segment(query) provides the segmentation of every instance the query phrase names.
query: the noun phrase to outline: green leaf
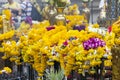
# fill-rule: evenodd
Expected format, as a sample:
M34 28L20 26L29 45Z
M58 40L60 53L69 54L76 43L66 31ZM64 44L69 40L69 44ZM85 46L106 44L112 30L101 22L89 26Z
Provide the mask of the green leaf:
M58 72L54 72L54 68L52 68L51 67L50 72L46 71L46 75L47 79L45 80L62 80L64 77L64 71L60 69Z

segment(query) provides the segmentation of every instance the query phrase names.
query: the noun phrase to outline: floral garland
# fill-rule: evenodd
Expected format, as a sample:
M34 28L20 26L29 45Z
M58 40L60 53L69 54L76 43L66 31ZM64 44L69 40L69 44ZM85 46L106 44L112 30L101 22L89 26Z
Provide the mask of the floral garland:
M95 73L94 67L101 64L101 58L106 54L108 55L106 61L104 62L108 64L105 66L110 66L112 65L111 62L112 57L109 51L107 51L107 47L110 46L111 48L112 44L111 46L107 41L111 36L108 35L104 36L95 32L90 32L85 29L86 30L68 30L67 27L63 26L50 26L48 22L46 21L32 26L34 27L27 32L29 33L25 35L20 37L20 39L17 44L15 41L11 41L8 43L3 43L3 51L5 54L4 59L9 58L13 61L19 64L20 64L20 59L23 59L23 62L31 64L36 71L37 71L39 76L43 76L45 74L43 74L45 70L48 66L52 66L54 65L54 61L56 61L60 63L60 66L64 71L65 76L68 76L72 70L74 70L81 74L84 74L87 69L88 73L93 74ZM112 41L114 40L109 39ZM10 48L11 50L11 51L9 50Z
M120 20L116 21L112 26L111 29L112 31L115 35L115 43L116 45L120 45L120 33L119 35L120 31L120 23L119 25Z
M14 36L15 32L16 31L12 30L3 34L0 34L0 41L6 40L10 39Z

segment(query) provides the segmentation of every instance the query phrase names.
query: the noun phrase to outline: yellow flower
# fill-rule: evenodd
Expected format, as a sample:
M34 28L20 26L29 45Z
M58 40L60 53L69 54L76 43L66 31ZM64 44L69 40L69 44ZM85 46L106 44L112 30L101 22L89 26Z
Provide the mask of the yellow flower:
M105 60L104 63L104 65L108 67L111 66L112 66L112 64L111 60Z
M11 11L8 9L6 9L2 11L2 14L5 15L7 20L10 20L11 16Z
M0 52L4 52L4 49L2 48L0 48Z
M94 49L88 49L90 50L87 52L92 53L94 52Z
M97 72L95 70L91 70L90 73L91 74L95 74Z
M2 74L2 71L0 71L0 74Z
M42 73L38 73L38 76L43 76L43 74Z
M47 62L47 65L53 66L54 64L54 62Z
M78 7L78 5L76 4L75 5L74 3L73 8L75 11Z
M82 68L85 69L89 69L91 67L88 65L83 65Z
M96 61L94 60L92 61L91 61L90 65L93 66L97 65L96 64Z
M8 67L4 67L4 69L7 73L11 73L13 71Z
M13 57L9 59L11 60L10 61L12 62L16 60L17 59Z
M95 28L99 28L99 25L96 23L95 25L94 23L92 27Z
M3 61L4 60L8 58L5 56L2 57Z
M81 62L76 62L76 65L81 65L83 63Z
M110 55L107 56L108 60L112 60L112 56Z
M82 74L83 72L83 70L82 69L78 69L78 73Z

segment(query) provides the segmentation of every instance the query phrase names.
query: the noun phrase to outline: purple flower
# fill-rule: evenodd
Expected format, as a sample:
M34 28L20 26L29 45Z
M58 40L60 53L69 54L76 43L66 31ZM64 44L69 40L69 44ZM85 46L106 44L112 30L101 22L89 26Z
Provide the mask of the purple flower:
M77 31L85 30L86 26L82 25L75 25L73 28L73 30L79 30Z
M32 18L28 16L27 16L25 20L24 19L25 23L27 23L31 25L32 25Z
M67 25L70 21L71 20L66 20Z
M88 40L83 42L83 46L85 50L88 50L92 48L93 49L95 49L99 47L104 47L106 45L104 41L99 39L100 38L91 38Z
M50 27L46 27L47 31L49 31L56 28L53 26L48 26Z

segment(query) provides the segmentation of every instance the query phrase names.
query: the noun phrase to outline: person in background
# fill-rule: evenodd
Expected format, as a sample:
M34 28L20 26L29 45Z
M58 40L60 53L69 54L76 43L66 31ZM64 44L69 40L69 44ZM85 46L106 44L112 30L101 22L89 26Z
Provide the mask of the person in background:
M38 5L36 0L25 0L21 3L22 13L22 18L23 22L26 18L27 17L31 17L33 19L31 20L37 21L41 21L41 19L42 19L40 6Z
M106 12L107 2L106 1L108 0L101 0L99 5L100 11L101 9L100 14L100 18L106 18Z
M12 19L11 17L12 21L12 22L15 27L15 29L19 27L18 23L20 22L21 9L20 4L12 0L6 0L9 2L1 7L4 9L10 9L12 14Z
M3 5L3 9L10 9L11 11L12 12L14 13L12 14L19 15L21 14L21 9L20 4L12 0L6 0L9 2L7 4Z
M9 2L7 4L3 5L3 6L4 9L8 8L14 10L20 11L21 7L20 9L20 4L12 0L6 0Z
M22 0L21 7L22 11L22 15L21 16L23 22L26 18L27 17L31 17L32 8L32 4L30 0Z

